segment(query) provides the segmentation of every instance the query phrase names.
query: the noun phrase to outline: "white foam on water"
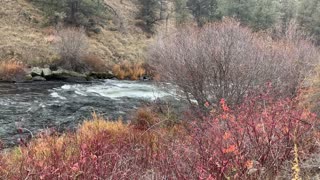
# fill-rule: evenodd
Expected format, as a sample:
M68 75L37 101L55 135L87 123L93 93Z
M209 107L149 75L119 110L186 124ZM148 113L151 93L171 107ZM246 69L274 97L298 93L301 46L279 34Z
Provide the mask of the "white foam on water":
M84 92L77 90L75 92L77 95L86 96L88 95Z
M6 106L8 106L10 103L6 101L2 100L0 100L0 104Z
M60 88L66 90L67 90L71 89L71 85L64 85Z
M64 97L59 95L57 92L52 92L50 95L54 98L58 98L62 100L66 100L67 98Z
M58 94L63 94L64 91L73 92L80 96L101 96L111 98L116 100L124 97L135 98L140 98L153 100L159 98L171 95L168 93L163 91L154 85L150 83L127 81L108 80L103 83L92 84L88 85L89 84L64 85L60 88L56 88L51 95L52 97L61 98L66 98Z

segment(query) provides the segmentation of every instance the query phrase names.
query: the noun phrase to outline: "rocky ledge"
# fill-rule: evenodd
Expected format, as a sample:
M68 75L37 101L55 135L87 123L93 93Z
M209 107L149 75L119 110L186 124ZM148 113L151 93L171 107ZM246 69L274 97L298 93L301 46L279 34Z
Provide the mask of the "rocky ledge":
M45 68L33 67L27 75L26 78L27 81L56 81L77 82L81 82L88 81L96 79L111 79L115 78L115 77L112 72L100 72L80 73L63 69L52 70L49 68Z

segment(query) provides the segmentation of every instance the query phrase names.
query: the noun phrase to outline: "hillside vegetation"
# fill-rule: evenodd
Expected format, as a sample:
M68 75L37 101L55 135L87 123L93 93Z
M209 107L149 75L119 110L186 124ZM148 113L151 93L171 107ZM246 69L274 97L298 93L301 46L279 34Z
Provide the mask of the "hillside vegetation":
M45 18L44 13L31 2L24 0L5 0L1 2L0 13L0 59L9 59L14 58L22 61L28 64L35 65L44 65L56 58L51 46L55 33L55 26L44 26ZM114 63L125 60L130 61L141 61L143 58L143 53L147 43L148 39L143 31L135 25L138 8L135 2L131 0L124 0L120 2L116 1L112 1L108 4L121 15L121 19L124 23L124 26L122 30L116 30L112 19L102 26L101 27L101 32L97 34L93 33L89 33L89 51L102 59L107 63Z

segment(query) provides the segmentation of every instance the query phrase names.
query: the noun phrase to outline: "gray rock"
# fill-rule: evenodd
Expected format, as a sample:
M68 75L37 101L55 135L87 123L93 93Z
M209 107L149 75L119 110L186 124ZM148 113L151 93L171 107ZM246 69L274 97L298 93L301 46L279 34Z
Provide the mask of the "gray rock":
M37 67L33 67L30 74L31 74L32 77L38 76L42 76L42 72L43 72L41 68Z
M33 78L31 74L27 74L25 77L25 80L29 81L33 79L31 78Z
M52 71L48 68L44 68L43 70L42 68L42 74L44 77L51 76L52 75Z
M73 71L70 71L62 69L58 69L57 71L52 71L51 75L47 76L46 77L47 80L59 80L75 82L82 81L87 81L88 79L86 75L85 74L81 74Z
M39 76L36 76L32 77L32 80L35 81L45 81L47 80L43 77Z

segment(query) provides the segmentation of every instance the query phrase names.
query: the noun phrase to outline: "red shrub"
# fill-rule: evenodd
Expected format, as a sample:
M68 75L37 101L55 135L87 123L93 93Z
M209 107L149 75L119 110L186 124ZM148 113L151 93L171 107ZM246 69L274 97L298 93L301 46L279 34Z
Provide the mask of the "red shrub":
M234 110L229 109L223 98L221 101L221 112L212 112L212 117L200 123L196 122L191 126L192 135L192 146L188 148L195 150L196 154L188 164L195 164L198 176L202 178L237 178L251 178L255 179L265 177L275 177L280 170L285 161L291 160L293 155L292 151L294 146L293 138L296 138L298 145L303 148L300 153L307 152L313 149L311 141L313 137L312 131L316 116L308 111L299 109L295 100L287 99L276 99L268 93L255 97L247 98L239 107Z

